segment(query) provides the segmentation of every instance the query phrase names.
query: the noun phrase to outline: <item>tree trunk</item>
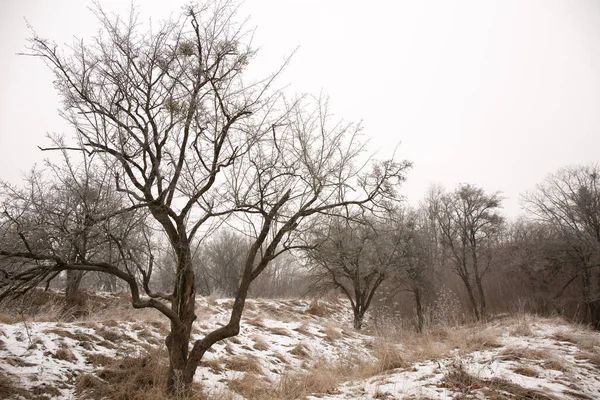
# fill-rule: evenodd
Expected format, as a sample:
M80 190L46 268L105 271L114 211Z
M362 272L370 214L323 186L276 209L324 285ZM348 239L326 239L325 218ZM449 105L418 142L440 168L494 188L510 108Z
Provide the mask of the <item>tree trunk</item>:
M481 317L479 312L479 308L476 300L470 280L470 276L468 272L467 268L463 260L462 270L460 267L456 269L460 278L463 282L466 288L473 314L477 321L479 321Z
M467 292L471 306L474 316L478 322L481 319L481 315L479 309L476 299L474 295L473 289L469 281L464 279L463 279Z
M424 325L424 314L421 299L421 295L420 290L417 286L413 291L416 305L417 321L417 332L420 333L423 331Z
M480 317L484 317L486 314L487 310L486 301L482 284L481 278L478 276L476 276L476 283L478 291L480 303L480 307L479 311Z
M195 311L195 277L189 243L185 240L180 240L179 244L178 265L178 270L175 294L172 308L177 314L179 318L177 321L171 321L171 330L166 339L166 344L168 351L170 361L167 385L167 389L170 394L179 396L185 393L190 389L193 379L193 374L185 373L188 362L188 358L192 325L196 318Z
M75 318L79 316L83 313L84 304L78 295L81 282L83 275L83 271L67 270L66 273L65 302L63 310L63 316L69 319Z
M472 253L473 269L475 277L476 286L478 291L479 299L479 314L478 321L482 317L484 317L486 313L486 301L482 284L482 278L479 269L478 258L476 244L477 243L473 237L471 247L472 245Z
M354 310L354 316L353 325L356 330L361 330L363 325L365 311L359 308Z

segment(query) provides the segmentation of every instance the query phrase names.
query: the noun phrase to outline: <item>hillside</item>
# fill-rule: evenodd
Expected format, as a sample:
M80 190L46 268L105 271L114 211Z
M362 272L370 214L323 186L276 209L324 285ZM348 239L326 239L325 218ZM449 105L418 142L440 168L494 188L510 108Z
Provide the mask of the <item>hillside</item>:
M353 330L345 302L338 300L314 302L303 300L271 300L255 299L248 302L241 334L237 337L215 345L196 374L198 390L197 398L220 399L455 399L459 398L522 399L600 399L600 334L558 319L544 319L526 315L498 318L484 324L459 327L433 327L422 335L390 325L361 334ZM103 294L90 296L88 317L70 322L56 321L57 312L51 301L41 306L37 316L20 316L14 313L0 314L0 398L20 399L107 398L161 398L162 373L166 367L163 342L167 329L165 320L152 312L130 309L124 295ZM194 336L199 336L226 320L231 299L199 298Z

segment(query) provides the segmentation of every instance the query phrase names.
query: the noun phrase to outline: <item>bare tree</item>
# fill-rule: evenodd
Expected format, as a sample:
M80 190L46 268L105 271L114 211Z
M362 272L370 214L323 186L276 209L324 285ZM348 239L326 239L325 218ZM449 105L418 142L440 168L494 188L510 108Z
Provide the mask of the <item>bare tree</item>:
M534 219L551 225L562 231L563 238L569 242L570 253L575 261L577 276L581 280L582 288L582 298L586 311L586 320L600 326L600 287L597 283L600 279L600 166L594 164L589 166L568 167L548 176L545 181L537 186L536 190L523 196L523 204Z
M390 241L391 237L386 230L378 230L368 220L358 221L338 217L330 221L327 226L315 232L314 247L307 252L312 277L313 289L322 291L334 288L339 290L347 297L351 304L354 317L353 323L356 330L362 329L365 316L375 295L383 282L393 274L393 269L397 261L396 255L398 248Z
M389 245L398 247L395 253L395 267L393 271L393 288L387 296L393 295L399 291L406 291L411 293L415 302L415 309L417 317L417 331L422 333L425 323L426 292L432 288L434 253L431 228L426 211L407 208L396 210L390 217L389 225L385 228L392 237Z
M485 251L489 249L490 241L499 233L503 219L495 210L500 207L502 198L499 193L486 194L482 189L472 185L460 185L454 192L444 193L433 199L434 203L430 207L434 213L440 232L441 242L449 251L449 256L452 262L453 271L460 277L466 289L474 316L478 321L486 312L486 300L483 285L483 279L491 264L483 255Z
M80 263L99 258L116 263L118 259L118 245L123 245L124 241L138 242L142 227L143 214L131 212L96 224L92 216L111 213L122 208L124 201L123 196L116 191L110 175L93 167L86 157L73 159L64 152L62 163L48 163L45 170L32 170L26 179L26 185L22 189L5 183L0 184L3 190L3 210L5 226L12 226L17 229L4 231L5 249L12 243L13 251L24 245L27 251L55 255L71 263ZM77 295L84 271L67 270L65 289L65 313L77 313ZM36 279L17 287L14 294L24 293L35 287ZM53 274L45 278L47 287L59 274Z
M578 269L573 259L569 243L555 226L546 223L520 220L511 225L507 233L507 240L503 245L503 251L505 255L505 263L508 267L506 274L516 275L516 279L527 283L527 293L522 294L525 298L533 301L532 311L541 314L548 314L561 311L560 306L564 293L578 278Z
M64 117L76 128L79 143L113 178L117 189L128 197L130 205L113 213L92 217L97 223L136 209L147 210L168 240L176 259L175 281L171 291L164 293L153 290L150 284L154 257L149 253L146 266L132 258L130 268L123 269L105 260L89 260L75 263L54 254L41 253L27 247L31 239L25 237L22 251L0 248L0 255L39 261L36 276L43 277L65 270L96 271L114 275L128 284L134 308L154 307L170 320L170 331L166 339L170 364L167 390L172 393L189 388L196 370L206 351L219 341L237 335L246 298L251 284L279 254L295 247L296 234L309 226L312 215L333 213L344 206L369 206L385 197L393 196L393 180L402 179L407 163L377 162L370 172L362 156L364 148L359 138L360 127L352 124L332 123L324 103L314 105L300 101L275 107L278 96L269 95L273 76L261 82L245 82L243 73L255 53L247 42L244 28L234 23L235 9L231 4L215 2L199 6L188 6L180 19L165 22L147 33L139 33L140 24L134 11L127 20L97 11L103 33L90 44L77 41L65 57L52 42L33 36L29 54L45 60L56 76L56 86L65 103ZM210 230L210 222L231 215L251 239L229 321L191 344L192 326L197 317L195 313L196 277L192 253L193 245ZM4 229L18 229L16 224L2 220ZM5 293L13 287L6 285Z

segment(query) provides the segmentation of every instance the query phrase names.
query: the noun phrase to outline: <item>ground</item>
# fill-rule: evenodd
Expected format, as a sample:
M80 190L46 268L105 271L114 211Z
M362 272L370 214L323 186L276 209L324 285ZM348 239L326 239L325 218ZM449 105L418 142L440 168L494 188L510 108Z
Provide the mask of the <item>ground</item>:
M248 301L241 334L216 345L206 356L195 377L198 388L197 398L225 400L236 399L442 399L600 399L600 333L555 318L546 319L529 315L501 316L485 323L462 326L430 326L424 334L418 334L398 321L383 324L371 322L368 332L357 332L352 327L349 308L344 301L270 300L254 299ZM161 396L166 363L163 341L168 328L165 320L153 312L129 309L124 295L94 294L94 306L88 316L71 322L57 321L57 313L47 307L35 316L12 313L0 314L0 398L32 399L107 398L139 399ZM231 299L199 298L197 310L198 318L193 334L198 337L227 320Z

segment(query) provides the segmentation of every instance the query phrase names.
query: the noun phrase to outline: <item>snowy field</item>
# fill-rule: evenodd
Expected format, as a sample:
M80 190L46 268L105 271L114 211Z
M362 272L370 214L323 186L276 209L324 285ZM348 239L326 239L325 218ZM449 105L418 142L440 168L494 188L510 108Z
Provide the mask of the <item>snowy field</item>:
M435 327L422 335L389 326L376 332L358 333L352 329L349 311L343 301L321 302L318 307L305 300L259 300L248 300L241 334L216 345L206 356L196 375L196 382L208 399L421 399L600 399L600 334L556 319L545 319L529 316L499 318L484 324L461 327ZM0 398L48 399L101 398L103 387L120 382L124 385L147 385L127 371L127 367L146 368L152 361L146 354L160 354L167 329L165 320L150 312L129 310L124 299L105 295L107 308L97 310L85 319L72 322L57 322L41 316L33 318L4 315L0 326ZM194 336L198 337L227 320L231 299L199 298Z

